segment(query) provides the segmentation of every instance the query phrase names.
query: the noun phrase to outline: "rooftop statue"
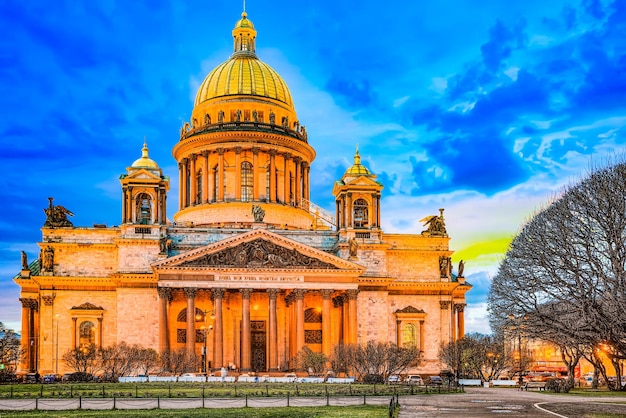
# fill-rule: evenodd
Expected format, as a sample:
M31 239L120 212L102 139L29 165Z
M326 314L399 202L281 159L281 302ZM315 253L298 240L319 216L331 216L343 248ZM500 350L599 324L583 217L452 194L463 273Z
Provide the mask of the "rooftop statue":
M72 222L68 220L67 216L75 216L72 212L60 205L53 205L52 201L55 199L49 196L49 207L43 210L47 217L43 227L73 227Z
M422 235L431 236L447 236L447 231L445 225L445 221L443 215L444 209L439 209L441 215L437 216L438 215L427 216L419 221L424 223L424 226L428 228L422 232Z
M252 213L254 217L254 221L257 222L263 222L264 216L265 216L265 212L263 208L259 205L253 205L252 208Z

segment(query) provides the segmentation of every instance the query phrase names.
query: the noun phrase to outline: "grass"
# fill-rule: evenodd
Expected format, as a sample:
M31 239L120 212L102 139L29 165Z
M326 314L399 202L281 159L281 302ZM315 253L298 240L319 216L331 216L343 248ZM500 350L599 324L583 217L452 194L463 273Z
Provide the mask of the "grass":
M209 417L231 418L252 417L259 418L274 417L281 418L285 417L312 418L326 417L331 418L367 418L388 417L388 410L387 406L367 406L298 407L294 408L285 407L279 408L243 408L221 409L195 409L173 410L137 410L93 411L84 410L64 411L10 411L10 417L31 418L47 417L62 418L72 418L77 417L86 418L123 417L152 418L157 415L161 418L178 417L192 418ZM0 418L7 416L6 412L0 412Z
M224 397L228 398L249 396L254 397L318 396L357 396L370 395L379 396L406 395L424 393L427 388L403 385L323 384L308 383L304 384L258 383L233 383L149 382L147 383L77 383L0 385L0 398L69 398L74 397L97 398L157 398L179 398ZM439 392L438 388L429 388L430 392ZM440 392L446 392L444 387Z
M626 401L626 391L611 391L607 389L587 389L575 388L570 390L568 394L561 394L564 395L571 395L593 397L611 397L622 398ZM545 393L553 393L548 391Z

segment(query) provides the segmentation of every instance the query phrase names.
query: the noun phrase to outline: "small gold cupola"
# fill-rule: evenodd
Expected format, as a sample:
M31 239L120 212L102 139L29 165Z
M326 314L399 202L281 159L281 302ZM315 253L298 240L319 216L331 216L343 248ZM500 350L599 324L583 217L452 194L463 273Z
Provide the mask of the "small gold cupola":
M139 168L154 169L159 170L158 164L153 160L149 158L147 143L144 137L144 142L142 150L142 157L138 159L130 166L134 168Z
M354 164L346 170L345 175L356 176L363 175L368 176L372 174L367 167L361 164L361 159L357 144L356 151L354 157Z
M247 13L244 11L241 16L241 18L236 24L232 32L234 40L234 55L240 54L251 55L255 55L255 47L256 31L252 22L247 17Z

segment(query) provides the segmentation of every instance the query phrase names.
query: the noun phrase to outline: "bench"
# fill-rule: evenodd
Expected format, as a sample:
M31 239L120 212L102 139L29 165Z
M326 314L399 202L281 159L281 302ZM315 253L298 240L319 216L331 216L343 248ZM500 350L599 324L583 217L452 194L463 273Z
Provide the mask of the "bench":
M491 383L492 386L516 386L518 385L518 381L516 380L511 380L499 379L497 380L493 380Z
M530 381L532 382L527 382L522 385L520 389L520 390L524 390L528 391L528 389L538 389L539 391L544 390L545 392L546 388L547 382L534 382Z
M458 384L464 386L482 386L482 381L479 379L459 379Z

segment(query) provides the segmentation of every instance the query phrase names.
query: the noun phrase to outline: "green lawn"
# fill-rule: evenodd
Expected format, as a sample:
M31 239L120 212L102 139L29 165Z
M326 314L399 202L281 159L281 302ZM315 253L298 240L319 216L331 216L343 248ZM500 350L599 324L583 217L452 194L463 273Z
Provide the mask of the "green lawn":
M292 384L270 383L227 383L156 382L152 383L77 383L0 385L0 398L32 398L36 397L53 398L87 397L148 398L187 398L214 397L275 396L279 397L294 396L345 396L381 395L390 396L395 394L404 395L424 393L427 388L414 386L400 385L325 384L304 383ZM431 387L430 392L439 390ZM445 387L440 391L445 392Z
M11 411L9 416L6 412L0 411L0 417L7 416L25 418L51 417L58 418L75 418L134 417L141 418L148 417L152 418L156 416L165 418L174 417L196 418L205 417L221 417L230 418L253 417L263 418L270 417L285 418L289 417L308 418L318 417L341 418L372 418L388 416L388 408L384 406L344 406L340 407L315 407L251 408L213 409L159 410L137 410L91 411L82 410L68 411L23 411L15 412Z

